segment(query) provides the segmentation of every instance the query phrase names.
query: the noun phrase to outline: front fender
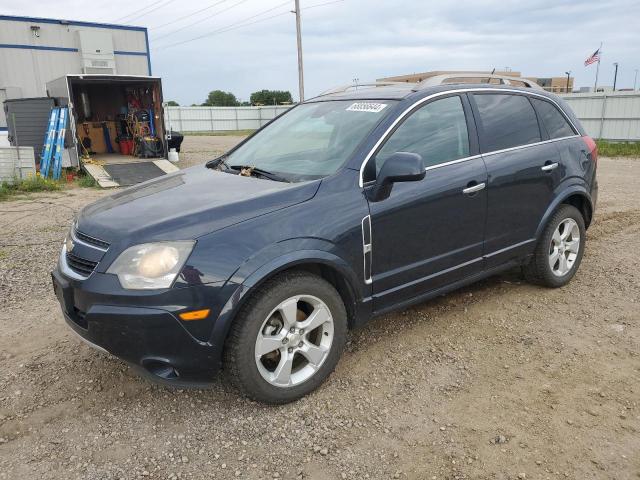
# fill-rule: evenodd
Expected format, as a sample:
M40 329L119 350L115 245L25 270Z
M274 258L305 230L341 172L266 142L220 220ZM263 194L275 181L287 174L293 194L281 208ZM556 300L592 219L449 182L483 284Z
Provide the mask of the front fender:
M593 210L593 201L585 186L581 184L575 184L568 187L563 188L556 196L545 212L537 228L535 237L538 241L542 233L550 218L557 209L559 205L563 203L568 198L577 194L583 197L587 200L592 212Z
M320 246L327 247L333 245L329 242L318 239L296 239L283 242L268 249L271 254L279 250L279 255L269 257L268 261L263 260L270 255L264 251L240 267L230 280L234 282L238 280L239 286L226 303L214 325L210 342L222 345L226 338L232 323L237 313L248 298L265 280L282 271L304 264L324 265L336 271L345 280L351 291L355 303L354 307L360 310L363 304L362 299L366 293L362 287L368 288L360 279L346 259L333 252L317 248L305 248L293 250L282 253L284 244L305 244L313 243L316 247ZM366 316L364 311L356 311L357 316Z

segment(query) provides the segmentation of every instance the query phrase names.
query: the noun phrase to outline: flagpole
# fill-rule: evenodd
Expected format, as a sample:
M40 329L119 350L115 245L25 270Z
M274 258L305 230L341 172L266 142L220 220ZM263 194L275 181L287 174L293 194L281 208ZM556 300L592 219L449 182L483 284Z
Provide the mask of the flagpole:
M599 54L598 55L598 60L596 74L594 86L594 93L597 93L597 87L599 71L600 61L602 53L602 41L598 50Z

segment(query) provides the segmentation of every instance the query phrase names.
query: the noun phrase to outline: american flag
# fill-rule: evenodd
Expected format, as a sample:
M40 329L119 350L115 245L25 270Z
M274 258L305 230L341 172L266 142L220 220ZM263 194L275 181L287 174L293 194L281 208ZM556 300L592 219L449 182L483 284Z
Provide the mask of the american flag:
M600 48L599 48L589 57L585 60L584 65L587 66L600 60Z

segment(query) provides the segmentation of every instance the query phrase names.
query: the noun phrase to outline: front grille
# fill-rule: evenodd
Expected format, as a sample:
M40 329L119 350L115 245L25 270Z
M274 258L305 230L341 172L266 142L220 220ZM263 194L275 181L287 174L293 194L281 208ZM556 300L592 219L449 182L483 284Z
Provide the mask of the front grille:
M81 232L76 229L74 231L74 236L79 240L90 245L97 247L104 250L108 249L110 245L109 243L99 239L92 237Z
M78 274L86 277L90 275L94 270L98 263L98 262L91 261L77 256L71 253L67 252L66 255L66 261L69 268L73 271Z

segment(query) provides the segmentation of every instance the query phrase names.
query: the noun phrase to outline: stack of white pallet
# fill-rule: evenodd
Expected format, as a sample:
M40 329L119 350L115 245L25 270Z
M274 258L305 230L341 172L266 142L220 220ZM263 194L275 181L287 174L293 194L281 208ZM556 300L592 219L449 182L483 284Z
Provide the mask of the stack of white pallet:
M34 151L33 147L6 147L4 146L0 148L0 182L12 183L16 180L26 179L30 176L35 176L36 172Z

